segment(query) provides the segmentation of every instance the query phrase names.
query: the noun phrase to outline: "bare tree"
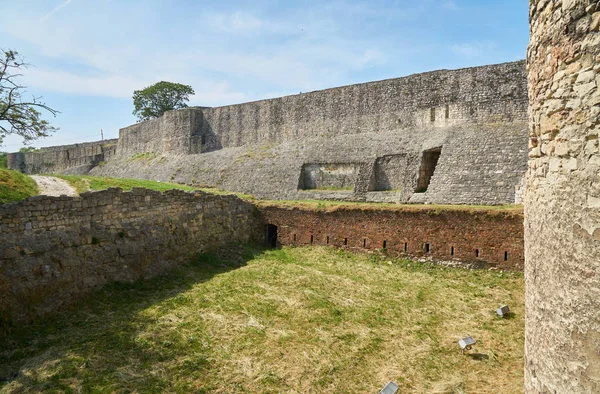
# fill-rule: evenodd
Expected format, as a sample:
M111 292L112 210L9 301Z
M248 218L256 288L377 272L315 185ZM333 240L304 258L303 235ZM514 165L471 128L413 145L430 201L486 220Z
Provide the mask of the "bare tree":
M29 101L23 98L26 87L18 83L17 79L23 75L18 72L28 66L18 54L18 52L10 50L0 50L1 54L0 61L0 145L4 137L9 134L22 136L25 144L42 137L47 137L51 133L58 129L52 126L48 121L42 119L40 110L44 110L55 116L59 112L51 108L41 101L41 97L33 97Z

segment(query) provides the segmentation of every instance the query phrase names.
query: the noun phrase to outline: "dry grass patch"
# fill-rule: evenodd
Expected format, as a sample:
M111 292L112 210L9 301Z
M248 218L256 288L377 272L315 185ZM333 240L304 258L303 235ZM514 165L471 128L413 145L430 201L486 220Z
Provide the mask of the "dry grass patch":
M522 274L447 268L401 260L390 260L380 255L355 255L323 246L260 251L248 248L236 258L225 259L207 255L165 277L131 285L114 285L103 290L72 312L24 332L8 334L0 344L0 375L9 380L0 392L143 392L288 393L377 392L389 379L400 383L402 393L522 393L524 286ZM480 340L470 355L461 355L457 345L459 337L469 334ZM516 314L510 319L497 319L493 310L502 303L508 303Z

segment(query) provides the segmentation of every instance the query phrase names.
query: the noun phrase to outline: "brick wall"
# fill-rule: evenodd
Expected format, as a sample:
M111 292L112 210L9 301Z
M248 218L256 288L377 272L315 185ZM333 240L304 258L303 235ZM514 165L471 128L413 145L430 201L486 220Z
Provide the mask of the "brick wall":
M265 222L277 226L278 242L282 245L329 245L339 247L371 250L382 249L384 245L387 252L394 255L404 255L412 257L429 257L433 259L480 263L485 266L522 270L524 257L523 244L523 217L521 213L487 211L408 209L402 210L351 208L341 208L333 211L319 212L305 208L292 208L270 206L260 208Z
M384 247L390 254L479 263L506 269L523 269L523 216L519 213L408 208L396 210L386 209L340 208L333 211L319 212L305 208L286 208L259 204L258 209L252 204L232 196L220 196L200 192L188 193L176 190L161 193L144 189L123 192L118 188L83 194L79 197L57 197L37 196L18 203L0 205L0 326L3 321L26 322L56 310L105 284L117 281L126 282L153 277L167 271L176 265L190 260L195 254L222 247L229 243L237 244L264 239L266 224L277 225L279 245L327 245L356 249L376 250Z

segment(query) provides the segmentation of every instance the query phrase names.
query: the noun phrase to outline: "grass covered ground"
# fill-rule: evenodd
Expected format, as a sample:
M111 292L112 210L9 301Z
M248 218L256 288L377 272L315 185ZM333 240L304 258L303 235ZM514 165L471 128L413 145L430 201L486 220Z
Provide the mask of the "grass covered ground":
M167 190L178 189L188 191L200 190L214 194L234 194L242 198L250 199L254 199L254 197L246 194L230 192L214 188L206 188L190 186L182 184L149 180L122 178L103 177L82 175L71 175L51 174L54 176L66 180L80 193L88 191L104 190L113 187L119 187L126 191L130 190L134 187L141 187L162 192Z
M17 171L5 169L0 169L0 204L4 204L12 202L20 201L24 199L38 194L38 186L32 178Z
M189 191L197 190L196 188L181 184L137 179L100 177L94 176L68 175L52 175L70 182L69 183L80 193L92 190L102 190L114 187L119 187L126 191L130 190L134 187L141 187L162 192L167 190L178 189Z
M243 199L251 200L257 204L263 206L273 205L278 206L292 206L319 211L330 211L343 208L378 209L407 210L459 210L495 212L521 215L523 211L522 205L515 205L511 204L491 206L487 205L454 205L420 204L372 203L322 200L258 200L253 196L247 194L231 192L215 188L195 187L174 183L135 179L127 179L103 177L71 175L52 175L67 180L79 193L91 190L102 190L112 187L120 187L124 190L129 190L133 187L143 187L154 190L161 191L173 189L179 189L187 191L200 190L215 194L234 194Z
M455 211L483 211L491 213L501 213L521 215L523 212L523 206L516 204L492 205L451 205L429 204L408 204L386 203L360 202L354 202L327 200L257 200L256 204L262 206L297 207L318 211L333 211L348 208L354 209L399 210L423 210L442 211L446 210Z
M0 339L0 375L10 382L0 383L0 393L81 392L282 393L377 393L390 379L398 382L402 393L522 393L524 280L521 273L444 268L374 255L356 255L326 247L261 250L248 248L225 259L208 254L164 277L131 285L111 285L70 312L26 330L16 330ZM469 354L461 355L456 342L464 335L473 335L479 342ZM494 308L507 302L515 313L509 320L495 317Z

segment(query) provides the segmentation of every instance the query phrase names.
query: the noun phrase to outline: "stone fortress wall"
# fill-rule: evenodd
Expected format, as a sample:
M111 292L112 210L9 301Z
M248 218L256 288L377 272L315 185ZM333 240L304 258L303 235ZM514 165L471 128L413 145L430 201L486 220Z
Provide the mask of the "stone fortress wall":
M310 209L289 208L251 203L230 195L226 196L175 190L162 193L135 187L130 193L117 189L84 193L77 197L59 197L37 196L18 203L0 205L0 328L5 324L33 321L70 304L105 284L151 278L192 259L196 254L221 248L228 244L271 241L276 245L326 245L357 250L385 249L390 255L420 257L452 262L456 265L470 264L508 269L522 270L523 252L522 214L518 213L449 210L439 211L421 209L403 210L365 209L361 207L351 207L330 212L316 212Z
M197 107L168 112L161 118L143 122L121 129L116 152L106 165L94 167L90 174L173 181L249 193L264 199L333 199L365 201L459 203L495 204L515 202L515 190L526 170L527 112L526 75L524 61L457 70L444 70L248 103L214 108Z
M17 169L28 174L53 173L59 173L82 174L89 172L91 169L108 161L115 155L117 146L118 139L111 139L102 141L50 147L42 148L35 152L17 153L12 153L7 156L7 167L13 169Z
M525 392L551 394L574 393L600 393L600 153L598 141L600 130L600 7L599 1L579 0L530 0L530 24L531 34L528 56L530 106L530 147L525 204L525 243L526 313L525 336Z
M200 192L188 193L176 190L161 193L135 187L130 193L116 189L82 194L78 197L59 197L37 196L18 203L0 205L0 329L5 322L27 322L65 306L102 285L113 282L126 282L153 277L165 272L178 264L189 262L196 254L222 247L226 244L255 241L262 236L262 224L254 206L231 195L221 196Z

